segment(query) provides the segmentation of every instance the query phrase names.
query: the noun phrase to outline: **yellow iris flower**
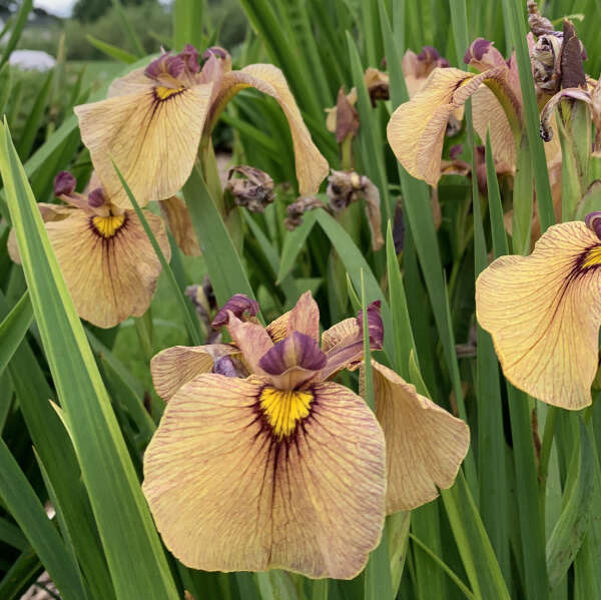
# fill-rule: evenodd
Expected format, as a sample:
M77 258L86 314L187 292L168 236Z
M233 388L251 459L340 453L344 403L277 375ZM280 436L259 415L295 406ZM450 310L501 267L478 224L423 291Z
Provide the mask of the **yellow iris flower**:
M230 55L222 48L210 48L203 56L206 60L201 70L198 60L200 54L189 44L180 54L165 53L144 68L138 69L113 82L106 100L74 107L80 123L82 140L89 150L96 169L105 185L107 193L115 205L125 208L130 206L128 198L114 170L113 161L117 164L138 202L142 205L154 200L164 200L173 196L183 185L191 173L201 140L209 138L216 120L228 101L242 89L253 87L275 99L280 105L289 123L294 149L297 176L301 195L315 194L328 171L327 162L313 143L281 70L269 64L255 64L232 72Z
M213 326L225 325L234 343L191 348L177 347L164 350L152 360L151 369L156 390L168 403L160 424L145 453L143 490L166 546L187 566L210 571L261 571L272 568L292 570L310 577L352 578L364 568L370 551L378 544L386 513L410 509L436 498L439 489L451 486L469 445L469 427L421 395L391 370L374 362L375 416L358 394L330 379L343 368L359 368L363 359L362 315L342 321L319 336L319 309L308 291L292 310L264 328L251 317L243 321L243 313L257 314L258 305L241 294L232 298L217 315ZM367 311L372 348L381 348L383 331L376 302Z
M160 263L134 210L120 208L113 203L97 177L93 174L87 195L75 193L76 179L64 170L55 177L54 194L66 204L38 204L50 240L66 283L80 317L99 327L113 327L130 316L142 316L149 307L161 269ZM160 218L148 211L145 216L166 258L170 259L170 247L165 229ZM14 262L20 262L15 236L12 231L8 246Z

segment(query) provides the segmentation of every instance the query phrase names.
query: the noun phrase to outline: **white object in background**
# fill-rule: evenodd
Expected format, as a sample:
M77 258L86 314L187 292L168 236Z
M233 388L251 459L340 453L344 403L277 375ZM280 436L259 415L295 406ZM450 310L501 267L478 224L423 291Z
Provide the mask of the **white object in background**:
M46 71L54 67L56 63L56 59L44 51L30 50L16 50L11 53L9 60L9 63L14 66L27 70L33 70Z

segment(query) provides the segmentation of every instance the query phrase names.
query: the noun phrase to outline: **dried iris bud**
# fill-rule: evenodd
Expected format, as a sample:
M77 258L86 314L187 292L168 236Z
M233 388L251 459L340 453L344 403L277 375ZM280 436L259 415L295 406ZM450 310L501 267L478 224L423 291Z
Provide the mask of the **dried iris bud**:
M283 221L288 230L293 230L302 224L302 217L305 212L319 208L326 208L323 202L312 196L301 196L294 202L287 207L287 218Z
M251 166L241 165L229 170L226 188L233 196L236 205L245 207L252 212L264 212L266 206L272 202L274 198L274 183L272 178L265 172ZM240 175L240 177L234 177L235 174Z

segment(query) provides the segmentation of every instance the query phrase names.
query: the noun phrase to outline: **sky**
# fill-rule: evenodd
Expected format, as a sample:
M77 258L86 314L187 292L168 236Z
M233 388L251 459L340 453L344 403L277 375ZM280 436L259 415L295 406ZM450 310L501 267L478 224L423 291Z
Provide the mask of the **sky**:
M55 15L65 17L70 16L72 8L76 0L34 0L34 7L42 8Z

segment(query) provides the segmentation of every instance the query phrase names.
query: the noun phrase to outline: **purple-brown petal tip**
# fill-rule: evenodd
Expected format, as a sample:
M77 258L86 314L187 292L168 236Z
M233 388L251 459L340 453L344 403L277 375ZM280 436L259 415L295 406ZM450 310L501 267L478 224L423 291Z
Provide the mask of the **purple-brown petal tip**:
M211 324L213 328L218 328L227 324L229 320L228 312L232 312L237 318L241 319L245 312L250 316L254 316L258 314L259 310L259 305L257 301L250 298L244 294L234 294L217 313Z
M218 58L225 59L229 57L229 53L224 48L217 46L213 46L206 49L202 56L202 60L208 60L212 55Z
M601 239L601 211L596 211L586 215L585 220L586 226L590 229L596 234L599 239Z
M381 301L379 300L370 303L367 307L368 328L370 341L371 350L378 350L382 349L383 343L383 337L384 333L383 328L383 324L380 313ZM363 332L363 312L359 311L357 318L360 329Z
M144 72L145 75L153 79L157 79L162 74L168 74L175 78L181 76L185 70L186 64L180 55L172 55L168 52L153 60L147 67Z
M74 176L67 171L60 171L56 176L54 180L54 194L58 197L62 195L69 195L73 193L75 189L76 185L76 180Z
M187 69L192 73L198 73L200 69L199 60L199 52L194 46L190 44L186 44L182 50L178 55L184 62Z
M480 37L475 40L470 45L466 52L463 59L465 64L470 64L471 60L481 61L484 55L493 44L493 43L481 37Z
M88 204L94 208L98 208L104 205L105 201L105 197L102 188L96 188L88 194Z
M326 365L326 356L321 350L317 341L308 335L295 331L292 335L277 343L267 352L263 355L259 361L259 366L266 372L271 375L280 375L292 367L298 367L310 371L319 371Z

